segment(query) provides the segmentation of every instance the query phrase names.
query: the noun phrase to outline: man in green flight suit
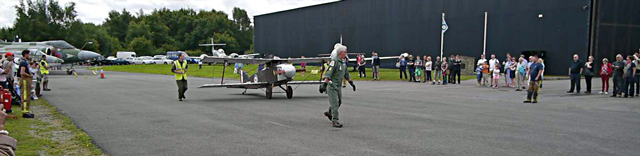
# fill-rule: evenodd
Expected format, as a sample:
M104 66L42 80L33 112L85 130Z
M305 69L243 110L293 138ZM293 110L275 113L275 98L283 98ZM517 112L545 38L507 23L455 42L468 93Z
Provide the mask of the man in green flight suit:
M323 113L332 121L333 127L341 128L340 127L344 126L338 122L338 109L342 102L341 82L343 81L343 78L347 80L352 87L355 92L356 86L350 78L347 67L344 61L347 53L347 47L342 45L336 45L334 51L338 54L332 55L328 70L323 77L323 82L319 90L322 93L327 92L328 94L330 106L328 111Z

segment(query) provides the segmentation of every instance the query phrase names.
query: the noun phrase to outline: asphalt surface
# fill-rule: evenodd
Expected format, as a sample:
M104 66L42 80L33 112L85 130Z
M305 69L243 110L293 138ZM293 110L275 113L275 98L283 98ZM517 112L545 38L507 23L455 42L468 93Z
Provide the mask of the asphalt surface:
M106 72L107 79L99 79L95 76L84 77L81 69L78 78L65 75L51 75L52 92L45 92L44 98L73 120L77 126L86 131L107 154L116 156L123 155L492 155L640 155L640 98L613 98L603 95L567 94L568 81L545 81L538 104L522 104L527 92L517 92L512 88L501 88L497 90L476 86L474 81L467 81L460 85L441 86L404 82L356 82L359 91L353 92L349 86L343 90L343 103L340 109L341 129L331 127L331 122L321 114L329 107L326 95L318 93L316 85L301 86L295 90L293 99L287 99L283 91L274 95L274 99L266 100L262 90L248 90L245 96L240 89L198 89L199 85L213 82L218 83L218 79L190 77L186 101L178 102L176 84L172 76L113 72ZM600 88L599 79L594 79L594 88Z

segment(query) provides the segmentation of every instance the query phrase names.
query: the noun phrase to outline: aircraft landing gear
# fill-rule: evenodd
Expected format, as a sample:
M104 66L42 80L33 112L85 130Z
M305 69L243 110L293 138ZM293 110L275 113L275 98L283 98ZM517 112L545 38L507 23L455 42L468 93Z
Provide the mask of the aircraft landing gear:
M266 97L267 99L271 99L272 97L272 95L273 85L268 85L266 88Z
M285 92L286 90L286 94L288 99L292 99L293 94L293 90L291 86L287 86Z
M68 75L72 75L76 72L74 67L72 66L71 68L67 68L67 71L66 72Z

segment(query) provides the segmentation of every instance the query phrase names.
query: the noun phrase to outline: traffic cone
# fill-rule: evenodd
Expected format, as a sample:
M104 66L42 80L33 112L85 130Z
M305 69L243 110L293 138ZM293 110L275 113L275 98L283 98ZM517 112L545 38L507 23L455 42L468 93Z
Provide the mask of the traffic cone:
M100 70L100 79L106 79L104 75L104 72L102 68Z

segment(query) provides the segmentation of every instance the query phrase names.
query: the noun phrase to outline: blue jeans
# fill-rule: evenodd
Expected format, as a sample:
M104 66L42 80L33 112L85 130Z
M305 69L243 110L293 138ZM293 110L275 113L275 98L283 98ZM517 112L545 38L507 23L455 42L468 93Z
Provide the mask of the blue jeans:
M448 73L444 72L443 76L442 80L443 78L443 85L447 84L449 82L447 82L449 77L447 77L451 75Z
M579 93L581 88L580 85L581 77L580 79L580 74L570 74L571 87L569 91L572 92L574 91L574 87L576 89L577 93Z
M635 77L626 77L625 79L625 83L624 90L623 90L625 93L625 97L630 96L634 96L635 86L635 81L636 81Z
M399 69L400 75L400 79L403 79L403 73L404 75L405 80L407 78L406 67L407 66L400 66Z
M636 95L637 97L639 93L640 95L640 76L636 75Z
M409 74L410 76L409 81L415 81L415 69L413 68L409 68Z

